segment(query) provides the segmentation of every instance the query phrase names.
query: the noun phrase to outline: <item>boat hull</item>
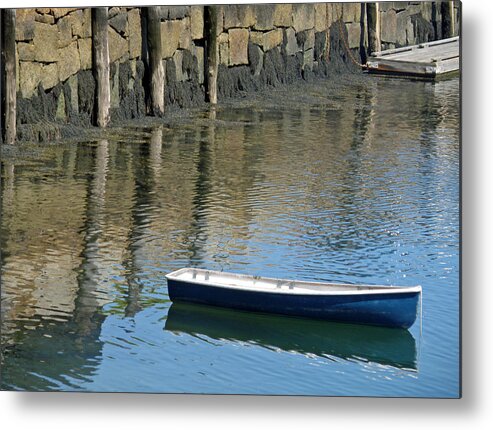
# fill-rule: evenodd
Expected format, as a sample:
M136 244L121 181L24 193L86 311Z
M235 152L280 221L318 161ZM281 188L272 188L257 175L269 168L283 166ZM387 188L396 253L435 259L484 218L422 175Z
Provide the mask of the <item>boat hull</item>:
M280 314L348 323L373 325L400 328L408 328L413 325L416 319L420 293L416 292L391 293L387 292L352 295L342 294L285 294L272 292L231 289L220 286L202 284L173 279L168 279L168 291L170 298L173 302L188 302L256 312Z

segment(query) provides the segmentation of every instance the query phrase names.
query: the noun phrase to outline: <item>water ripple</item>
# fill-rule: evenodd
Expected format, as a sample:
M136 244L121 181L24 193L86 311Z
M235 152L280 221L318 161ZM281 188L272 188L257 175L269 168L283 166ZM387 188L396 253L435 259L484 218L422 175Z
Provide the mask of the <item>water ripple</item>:
M368 79L339 85L320 83L295 90L219 105L215 111L198 111L168 127L115 129L109 139L52 148L53 158L36 166L3 162L1 238L3 388L32 389L298 394L454 396L458 389L459 114L458 79L435 83ZM423 337L416 326L406 334L299 321L170 307L164 273L189 265L259 275L326 281L422 285L424 292Z

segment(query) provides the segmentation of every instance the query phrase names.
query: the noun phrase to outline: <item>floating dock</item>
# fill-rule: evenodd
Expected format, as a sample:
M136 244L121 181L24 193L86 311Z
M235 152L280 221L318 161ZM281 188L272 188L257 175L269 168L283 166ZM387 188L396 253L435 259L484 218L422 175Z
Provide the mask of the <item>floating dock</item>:
M374 73L398 76L402 76L419 77L429 79L435 79L449 74L458 73L460 65L460 41L458 36L452 38L400 48L387 50L373 53L367 63L367 69L369 73Z

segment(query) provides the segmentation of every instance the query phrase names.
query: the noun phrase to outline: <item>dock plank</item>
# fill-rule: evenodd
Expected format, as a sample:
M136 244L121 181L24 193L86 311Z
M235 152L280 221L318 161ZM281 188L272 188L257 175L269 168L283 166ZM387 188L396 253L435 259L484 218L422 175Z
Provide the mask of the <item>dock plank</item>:
M458 36L453 38L447 39L406 47L377 52L373 54L367 63L367 70L371 73L380 73L398 75L418 76L433 79L443 74L458 71L460 63L460 41Z

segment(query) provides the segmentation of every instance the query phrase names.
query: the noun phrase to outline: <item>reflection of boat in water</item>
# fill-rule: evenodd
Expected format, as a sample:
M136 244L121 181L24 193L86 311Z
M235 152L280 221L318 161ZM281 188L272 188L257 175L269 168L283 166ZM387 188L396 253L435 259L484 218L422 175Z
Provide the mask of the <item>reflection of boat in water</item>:
M195 336L205 335L210 338L254 344L267 348L331 358L353 359L377 363L410 370L416 370L416 341L408 330L369 326L355 325L283 316L236 311L201 305L181 303L173 303L169 311L165 327L166 330L177 333L185 333Z

